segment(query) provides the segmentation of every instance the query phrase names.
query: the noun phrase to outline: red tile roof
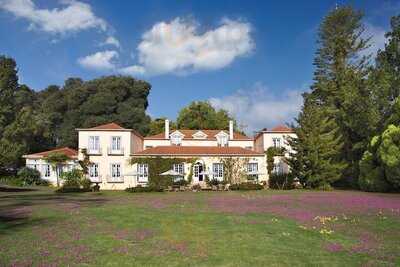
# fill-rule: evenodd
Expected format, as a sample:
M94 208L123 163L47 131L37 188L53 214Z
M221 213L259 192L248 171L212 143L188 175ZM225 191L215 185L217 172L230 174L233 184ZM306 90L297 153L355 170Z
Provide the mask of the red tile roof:
M240 147L228 147L206 146L158 146L156 147L150 148L134 154L131 156L161 156L165 155L180 156L196 156L213 155L228 156L232 155L233 156L264 156L264 154Z
M184 134L184 140L187 139L194 139L192 135L200 131L207 135L207 138L203 139L195 139L198 140L216 140L215 134L216 136L219 132L223 131L228 134L229 134L229 132L225 130L190 130L184 129L182 130L176 130L183 134ZM253 140L253 139L240 133L234 132L234 139L232 140ZM145 137L145 139L165 139L165 132L154 135ZM175 130L171 130L170 133L173 133Z
M277 126L276 126L269 130L266 128L262 129L261 132L277 132L282 133L286 132L288 133L292 133L294 132L293 129L288 127L284 125L279 125Z
M133 129L128 129L121 126L116 123L112 122L113 123L109 123L97 126L90 128L78 128L75 130L80 131L126 131L133 132L134 134L142 139L143 139L143 137L140 133Z
M97 126L90 128L88 129L97 130L117 130L126 129L117 124L113 122L111 123L109 123Z
M48 156L50 153L54 153L55 152L64 154L70 158L73 159L78 157L78 151L74 149L72 149L68 147L62 147L64 148L59 148L47 151L36 153L22 156L25 158L40 158Z

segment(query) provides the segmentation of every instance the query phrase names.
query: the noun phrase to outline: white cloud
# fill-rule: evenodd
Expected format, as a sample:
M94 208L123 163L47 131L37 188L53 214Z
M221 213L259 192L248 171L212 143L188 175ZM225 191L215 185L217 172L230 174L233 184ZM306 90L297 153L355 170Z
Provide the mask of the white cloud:
M138 56L138 64L123 69L126 71L131 71L131 74L142 74L153 75L169 73L181 74L194 71L219 69L227 66L233 62L237 57L249 54L254 48L254 43L251 37L251 25L244 22L226 19L222 20L221 25L214 29L201 33L198 32L198 25L192 21L184 20L180 18L176 18L170 22L161 22L157 23L148 31L143 34L142 39L137 48Z
M362 37L366 39L367 38L371 38L370 41L370 46L362 51L360 53L361 56L367 56L372 55L372 59L374 59L379 49L383 49L387 40L385 37L386 30L384 28L377 26L375 26L369 23L365 23L365 30Z
M109 45L114 46L118 48L120 48L120 43L115 37L111 36L110 36L101 44L104 45Z
M27 19L30 23L29 28L39 30L53 34L65 34L73 32L76 32L92 28L97 28L105 31L107 28L107 23L102 19L95 16L89 4L73 0L68 0L60 1L64 8L44 9L40 9L30 0L0 0L0 9L3 9L11 13L17 17Z
M92 54L78 59L78 63L83 67L88 69L101 70L114 70L116 67L114 63L114 60L118 58L119 56L118 52L113 50L105 50L107 51L103 51Z
M289 122L293 122L293 118L296 118L302 104L302 90L289 90L278 93L270 91L267 87L257 82L253 87L246 90L242 89L237 91L233 94L219 98L210 98L209 101L214 108L227 110L228 112L238 120L239 124L245 126L244 130L249 134L266 127L269 128L280 124L284 124Z

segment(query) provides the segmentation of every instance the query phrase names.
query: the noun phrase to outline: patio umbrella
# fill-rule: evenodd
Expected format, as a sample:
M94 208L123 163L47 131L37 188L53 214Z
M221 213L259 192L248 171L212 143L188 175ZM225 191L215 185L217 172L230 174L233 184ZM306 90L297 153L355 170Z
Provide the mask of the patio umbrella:
M173 170L169 170L167 171L162 173L159 175L168 176L183 176L182 174Z

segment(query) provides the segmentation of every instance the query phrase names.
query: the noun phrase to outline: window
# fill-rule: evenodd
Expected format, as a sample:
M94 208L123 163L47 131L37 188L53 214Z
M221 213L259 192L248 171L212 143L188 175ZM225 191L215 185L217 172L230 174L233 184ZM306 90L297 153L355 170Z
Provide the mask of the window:
M178 164L173 164L173 170L178 173L182 175L183 177L184 173L184 163L176 163Z
M222 132L220 132L217 136L217 140L218 146L228 146L228 135L226 133Z
M90 165L89 168L89 176L92 178L97 178L99 176L98 173L98 163L94 163Z
M121 149L121 137L119 136L113 136L112 138L112 142L111 147L113 151L120 151Z
M251 146L247 146L244 148L251 150L254 148Z
M151 146L147 145L146 147L145 145L145 149L153 148L153 146Z
M280 163L276 163L273 168L272 173L277 174L281 174L283 173L283 169Z
M247 166L247 170L249 179L253 180L257 180L258 178L258 163L248 163Z
M121 165L118 163L115 163L111 164L111 180L113 181L120 180L121 176Z
M99 136L89 136L89 151L99 151L100 149L100 147Z
M197 164L194 165L193 174L194 177L197 178L198 178L200 173L200 169L201 165L197 163Z
M138 178L137 178L139 183L147 183L148 181L148 164L137 164L137 168Z
M276 148L280 148L281 146L281 138L272 138L273 144L274 147Z
M201 131L199 131L197 132L191 136L195 139L206 139L207 137L207 135Z
M175 145L181 145L182 140L182 136L181 136L177 134L173 134L172 136L171 134L171 143Z
M224 171L223 166L223 164L221 163L213 163L213 177L214 179L223 180Z
M50 166L49 164L45 164L44 167L44 177L48 178L48 176L49 178L51 174L50 170Z

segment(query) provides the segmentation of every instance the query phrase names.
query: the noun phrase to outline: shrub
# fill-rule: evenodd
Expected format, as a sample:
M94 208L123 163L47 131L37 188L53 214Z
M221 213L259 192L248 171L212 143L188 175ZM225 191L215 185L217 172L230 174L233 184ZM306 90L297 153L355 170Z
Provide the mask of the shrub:
M174 180L173 185L178 186L185 186L189 183L184 179L180 179L175 181Z
M271 189L275 189L284 190L293 189L293 182L294 178L289 174L284 174L286 173L278 174L274 173L270 175L269 180L269 186Z
M90 190L91 186L91 182L92 184L91 180L85 177L85 178L82 179L80 183L81 187L84 189Z
M226 182L224 181L219 180L215 178L214 178L210 180L209 180L207 184L211 186L218 186L220 184L226 184Z
M0 184L11 186L15 186L20 187L24 186L24 181L17 177L13 176L4 176L0 177Z
M91 181L85 177L82 171L77 169L70 170L72 171L62 173L60 178L64 180L64 182L61 188L56 191L62 193L75 192L86 192L90 191Z
M229 189L232 190L262 190L264 188L261 184L246 182L244 183L230 185Z
M20 180L23 181L24 185L48 185L48 183L46 180L42 180L41 177L41 175L39 171L35 169L27 167L25 167L19 170L17 175Z
M61 179L64 180L62 187L67 188L80 188L81 186L81 182L83 179L83 172L77 169L74 169L68 172L65 172L61 174Z
M89 189L73 187L62 187L56 190L57 193L75 193L73 192L78 193L88 192L91 190Z
M200 185L201 184L196 184L192 186L191 189L193 190L200 191L202 189Z
M151 192L162 192L164 191L162 187L156 186L141 186L139 185L135 187L126 188L125 191L131 193Z

